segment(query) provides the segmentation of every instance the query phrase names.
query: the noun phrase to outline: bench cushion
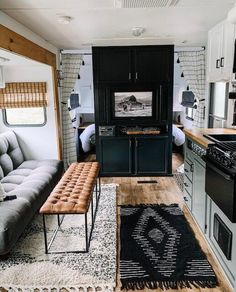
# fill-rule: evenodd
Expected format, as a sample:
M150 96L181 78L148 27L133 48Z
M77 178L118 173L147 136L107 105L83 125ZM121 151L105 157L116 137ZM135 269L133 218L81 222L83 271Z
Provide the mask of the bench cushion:
M63 176L40 210L40 213L45 214L81 214L86 213L89 207L90 202L92 193L98 176L100 167L98 162L86 162L82 163L75 163L71 164L69 168Z

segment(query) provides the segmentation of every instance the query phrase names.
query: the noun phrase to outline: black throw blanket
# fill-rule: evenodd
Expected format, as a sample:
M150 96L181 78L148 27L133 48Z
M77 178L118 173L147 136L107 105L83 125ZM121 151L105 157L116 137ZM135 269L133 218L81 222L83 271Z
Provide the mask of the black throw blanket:
M120 277L122 285L122 289L143 289L146 287L150 289L177 289L197 287L206 288L213 288L217 286L217 280L214 272L205 255L201 249L197 241L193 232L178 205L175 204L171 205L148 205L126 206L121 206L121 228L120 232L121 240L120 269Z

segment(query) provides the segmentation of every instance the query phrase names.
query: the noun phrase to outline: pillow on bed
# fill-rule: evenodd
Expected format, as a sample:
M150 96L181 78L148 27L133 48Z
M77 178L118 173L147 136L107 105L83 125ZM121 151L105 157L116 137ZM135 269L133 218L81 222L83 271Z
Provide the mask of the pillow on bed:
M94 134L95 134L95 124L92 124L85 128L85 130L81 133L80 138L83 151L86 152L90 151L91 149L90 137Z
M185 140L185 135L182 130L181 130L177 127L174 125L172 127L172 133L174 140L174 142L176 146L180 146L184 144Z

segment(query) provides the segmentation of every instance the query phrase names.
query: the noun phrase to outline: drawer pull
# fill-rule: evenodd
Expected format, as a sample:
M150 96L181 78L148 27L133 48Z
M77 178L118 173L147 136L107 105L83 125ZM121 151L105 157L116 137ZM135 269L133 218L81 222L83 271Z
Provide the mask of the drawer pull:
M187 203L188 201L187 197L184 197L184 199Z
M187 187L188 187L190 186L186 183L183 184Z
M190 172L186 169L184 169L185 172Z

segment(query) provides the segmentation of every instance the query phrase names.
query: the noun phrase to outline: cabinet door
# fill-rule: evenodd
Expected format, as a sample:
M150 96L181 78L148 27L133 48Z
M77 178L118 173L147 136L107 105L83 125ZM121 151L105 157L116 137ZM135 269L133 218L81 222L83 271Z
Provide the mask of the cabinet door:
M194 158L194 162L193 181L193 189L192 208L192 212L196 220L203 232L205 232L206 214L206 203L205 182L205 167L204 162L202 163L199 162L198 159Z
M159 85L158 88L158 98L157 102L158 110L157 108L158 118L157 117L159 124L167 124L168 120L168 113L169 107L172 107L173 97L171 96L170 98L169 93L169 86L165 85Z
M153 47L144 47L136 48L135 51L135 82L163 83L167 83L172 82L173 76L173 50L172 46L155 46Z
M214 82L219 80L220 79L221 69L220 64L222 52L222 46L221 44L223 40L224 27L223 26L221 22L220 24L216 25L213 29L209 31L208 36L208 72L207 77L209 82Z
M102 174L106 174L110 175L115 174L130 174L131 172L131 140L128 138L121 138L115 137L117 138L100 138L100 156L102 168Z
M108 83L124 83L131 82L132 77L131 70L131 50L127 47L105 47L101 48L94 48L93 50L94 70L95 82Z
M232 72L233 66L234 50L234 46L235 36L234 38L235 30L235 26L231 23L230 23L226 21L224 23L224 37L222 42L222 46L221 65L221 76L222 74L221 80L230 80L230 79Z
M138 174L147 174L145 175L152 174L167 174L168 156L168 137L149 137L147 138L135 138L135 173Z

